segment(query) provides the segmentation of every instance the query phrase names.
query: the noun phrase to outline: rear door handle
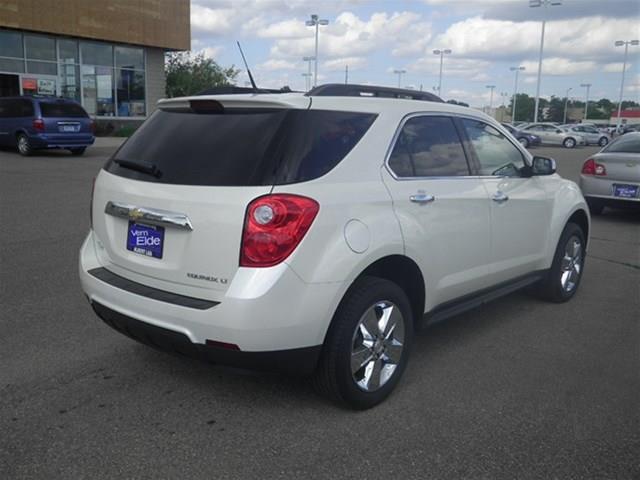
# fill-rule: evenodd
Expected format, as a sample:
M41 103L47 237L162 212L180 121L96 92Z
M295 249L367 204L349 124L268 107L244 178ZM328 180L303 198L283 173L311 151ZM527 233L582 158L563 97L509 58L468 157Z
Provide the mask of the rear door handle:
M415 203L424 204L430 203L434 201L435 201L435 196L424 193L417 193L419 194L411 195L410 197L410 201Z
M494 195L493 194L492 200L500 204L501 204L509 200L509 197L503 192L498 190Z

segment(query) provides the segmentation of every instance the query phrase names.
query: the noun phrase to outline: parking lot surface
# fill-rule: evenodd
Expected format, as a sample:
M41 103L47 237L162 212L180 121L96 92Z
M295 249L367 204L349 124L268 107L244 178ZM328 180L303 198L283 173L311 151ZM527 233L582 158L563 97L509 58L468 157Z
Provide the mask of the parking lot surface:
M41 153L26 159L8 150L0 151L0 444L0 478L459 478L640 478L640 214L608 210L593 219L590 250L580 291L571 302L559 305L545 303L519 292L429 329L417 338L407 372L395 393L381 406L361 413L344 410L315 395L307 380L233 370L170 356L139 345L107 327L93 313L81 291L77 275L77 253L89 226L89 202L92 180L113 148L91 147L83 157L73 157L64 152ZM556 157L560 174L576 181L582 163L596 148L536 148L533 153Z

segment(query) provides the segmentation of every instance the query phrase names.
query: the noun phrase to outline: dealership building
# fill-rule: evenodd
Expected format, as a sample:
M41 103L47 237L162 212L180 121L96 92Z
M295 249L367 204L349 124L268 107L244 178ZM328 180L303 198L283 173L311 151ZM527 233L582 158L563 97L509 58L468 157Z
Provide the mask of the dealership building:
M190 11L189 0L0 0L0 96L31 95L52 95L73 99L81 103L89 114L97 119L126 120L141 120L154 110L157 101L165 96L164 52L190 49Z

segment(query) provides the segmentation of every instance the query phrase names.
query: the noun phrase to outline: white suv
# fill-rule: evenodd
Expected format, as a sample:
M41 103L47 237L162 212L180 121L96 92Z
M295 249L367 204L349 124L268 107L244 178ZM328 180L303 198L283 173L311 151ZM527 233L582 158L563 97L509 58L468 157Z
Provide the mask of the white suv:
M414 330L531 284L551 301L564 302L575 294L582 274L590 225L588 209L577 185L556 175L554 160L530 155L498 122L476 110L443 103L432 95L369 87L322 85L308 94L250 94L201 96L167 100L112 157L97 176L92 201L92 227L80 251L80 279L94 311L114 329L150 345L228 365L311 374L322 392L355 408L368 408L382 401L396 386L407 363Z

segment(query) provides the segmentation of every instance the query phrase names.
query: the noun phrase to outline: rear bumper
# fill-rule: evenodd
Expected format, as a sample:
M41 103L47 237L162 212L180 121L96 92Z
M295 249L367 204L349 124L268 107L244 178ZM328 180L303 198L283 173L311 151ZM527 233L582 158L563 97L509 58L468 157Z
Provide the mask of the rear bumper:
M315 370L322 346L276 351L246 352L224 348L217 346L192 343L186 335L150 324L119 313L97 302L90 303L96 314L108 325L117 331L141 343L166 352L187 356L201 360L233 367L277 372L298 375L309 375Z
M93 144L96 138L91 134L72 134L42 134L34 135L29 138L31 145L35 148L78 148L87 147Z
M640 197L633 198L617 197L613 195L614 189L614 184L622 184L639 186L638 191L640 196L640 183L631 181L621 180L612 180L606 177L601 177L586 175L581 175L580 180L580 187L585 198L596 198L604 203L612 205L619 204L627 204L640 203Z

